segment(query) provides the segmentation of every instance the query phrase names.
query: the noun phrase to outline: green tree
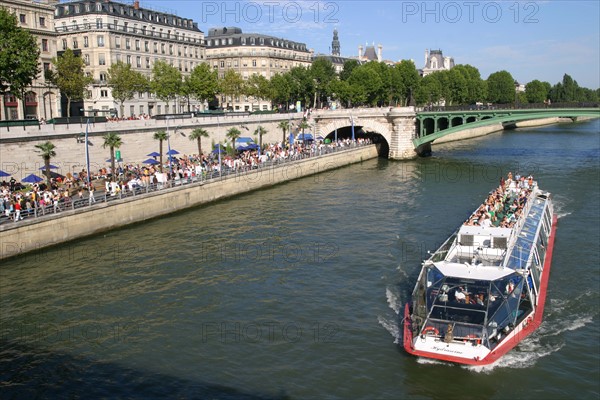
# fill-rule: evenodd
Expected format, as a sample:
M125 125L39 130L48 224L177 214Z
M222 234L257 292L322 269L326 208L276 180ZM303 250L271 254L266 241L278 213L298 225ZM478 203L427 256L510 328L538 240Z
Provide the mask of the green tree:
M465 91L461 93L461 104L471 104L484 101L486 96L485 89L485 84L481 77L480 73L478 69L468 64L459 64L452 68L455 73L459 73L464 79Z
M283 134L282 139L282 146L286 145L285 144L286 138L286 133L290 130L291 126L289 121L287 120L283 120L285 121L281 121L278 125L278 128L282 130Z
M241 75L233 69L228 69L225 73L223 78L219 82L220 92L226 96L226 103L224 108L228 109L230 100L244 93L245 87L245 83Z
M117 133L111 132L103 136L104 141L102 147L110 149L111 169L111 179L113 182L117 180L117 175L115 167L115 149L118 149L123 143L121 137Z
M72 101L82 100L85 95L86 88L93 82L93 77L84 75L84 63L81 57L75 55L71 49L67 48L61 56L51 59L55 67L55 71L49 72L48 77L52 83L58 87L61 92L67 99L67 116L70 117L71 105Z
M152 92L155 93L158 98L166 102L168 108L170 102L176 98L181 93L182 83L182 77L180 71L176 68L161 60L159 60L154 63L150 85Z
M372 62L360 66L353 69L352 73L348 80L350 86L352 91L352 103L354 106L359 105L364 105L375 106L380 98L381 96L383 85L382 79L375 68L373 68L374 63Z
M196 140L197 142L198 150L198 154L201 158L202 154L201 140L203 137L208 139L209 135L208 131L202 128L197 128L192 131L190 135L188 136L189 140Z
M336 77L335 69L331 61L323 57L317 57L312 63L310 69L310 73L313 83L313 107L317 107L318 103L322 106L323 100L329 95L329 85Z
M487 78L487 91L488 101L495 103L504 104L512 103L515 101L516 93L515 81L511 74L507 71L503 70L503 71L494 72Z
M255 73L250 76L246 82L245 87L245 94L251 97L252 110L254 110L253 103L254 105L254 100L267 99L272 100L272 91L271 87L267 78L260 74Z
M353 89L349 83L345 80L336 80L331 83L331 89L333 97L338 100L347 107L351 107L352 103L353 95Z
M262 151L262 138L266 133L267 135L267 130L263 127L260 125L259 125L254 132L254 135L258 136L259 140L259 146Z
M160 153L159 159L160 163L159 166L161 174L163 171L163 142L168 139L167 134L164 130L159 130L161 131L156 132L153 137L154 139L159 141L159 155Z
M305 108L310 104L310 100L313 93L313 87L314 83L309 69L302 66L292 68L289 72L288 71L291 90L290 89L291 98L295 101L301 101L302 106Z
M397 104L404 106L408 105L411 95L414 97L416 93L420 79L418 72L413 61L409 60L403 60L391 69L390 74L391 85L390 86L390 93L391 99Z
M241 134L240 130L235 127L231 127L226 133L226 137L230 139L231 140L231 144L232 152L235 153L235 142L241 135Z
M427 75L421 79L420 83L415 95L415 99L418 105L426 105L430 106L437 103L441 100L442 92L442 88L439 79L435 76L436 72L431 74Z
M343 68L339 75L339 79L344 81L348 80L351 74L353 69L359 66L360 64L358 60L351 59L344 62Z
M274 102L281 104L285 104L285 109L289 111L289 107L291 99L291 79L289 73L284 74L277 74L270 79L269 83L271 88L270 90L272 98L270 99Z
M30 85L40 72L38 60L40 53L35 37L27 30L23 29L18 26L16 15L12 14L4 8L0 8L0 93L10 92L19 98L24 99L25 89Z
M124 102L132 99L137 91L138 93L147 91L149 87L148 81L144 75L137 71L132 70L131 65L118 61L108 69L108 75L107 84L112 90L112 97L120 102L120 116L124 117Z
M527 102L532 103L541 103L547 100L548 96L548 89L549 83L542 82L536 79L529 82L525 85L525 91Z
M214 98L219 92L219 84L217 71L211 69L209 63L201 63L194 68L189 76L185 77L183 88L184 95L190 96L201 102L208 102ZM189 110L189 97L188 99L188 112Z
M56 156L55 148L56 148L54 144L48 141L34 146L37 148L36 152L40 153L40 154L44 161L45 169L44 173L47 179L47 184L49 188L51 181L50 168L50 159Z

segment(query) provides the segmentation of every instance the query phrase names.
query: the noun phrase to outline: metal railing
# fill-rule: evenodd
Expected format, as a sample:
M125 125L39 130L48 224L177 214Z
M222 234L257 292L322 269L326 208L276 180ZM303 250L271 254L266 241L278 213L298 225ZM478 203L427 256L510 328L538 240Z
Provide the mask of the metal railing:
M32 204L32 208L21 210L20 220L29 220L36 218L57 216L68 211L81 212L92 209L99 204L109 203L120 200L144 196L169 189L185 187L202 186L206 184L229 179L239 179L249 175L276 168L282 168L307 159L324 157L334 154L372 145L370 142L352 142L348 145L341 146L329 145L308 149L304 152L292 155L286 158L275 158L252 166L246 165L242 167L232 168L222 165L220 170L203 170L201 174L183 178L177 177L164 182L146 184L126 185L124 191L120 185L117 192L103 192L82 198L68 197L62 198L57 202L43 206ZM17 228L20 224L15 219L16 214L13 210L8 216L5 212L0 215L0 225L5 229Z

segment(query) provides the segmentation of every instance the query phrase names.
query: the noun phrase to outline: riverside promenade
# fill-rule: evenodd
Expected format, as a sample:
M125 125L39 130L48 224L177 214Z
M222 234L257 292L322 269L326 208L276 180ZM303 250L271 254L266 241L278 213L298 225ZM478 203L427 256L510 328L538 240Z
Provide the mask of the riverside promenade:
M0 225L0 259L12 257L125 226L240 194L245 193L338 168L378 156L377 145L365 144L338 149L334 152L285 163L270 163L253 170L226 175L220 175L207 180L203 179L167 183L162 186L133 192L129 196L111 197L105 196L105 201L99 201L89 206L64 210L59 213L54 213L38 216L14 223L7 223Z

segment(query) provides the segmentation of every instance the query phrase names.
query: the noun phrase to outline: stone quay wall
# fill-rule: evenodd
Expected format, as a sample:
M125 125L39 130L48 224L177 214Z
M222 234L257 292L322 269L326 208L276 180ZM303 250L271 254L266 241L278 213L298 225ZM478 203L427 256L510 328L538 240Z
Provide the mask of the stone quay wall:
M99 203L83 210L64 211L59 214L41 217L30 221L26 220L4 225L0 228L0 259L11 257L109 230L163 216L178 211L244 193L275 185L299 178L338 168L378 157L376 145L370 145L269 168L250 172L200 184L192 184L128 198L107 203Z

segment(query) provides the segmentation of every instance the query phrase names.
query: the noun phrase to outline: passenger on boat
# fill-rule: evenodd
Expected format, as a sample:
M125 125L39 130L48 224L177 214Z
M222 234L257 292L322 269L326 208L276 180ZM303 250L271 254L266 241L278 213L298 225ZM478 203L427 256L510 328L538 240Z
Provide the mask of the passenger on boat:
M456 301L461 303L465 303L466 301L466 296L461 287L460 287L456 289L455 296Z

